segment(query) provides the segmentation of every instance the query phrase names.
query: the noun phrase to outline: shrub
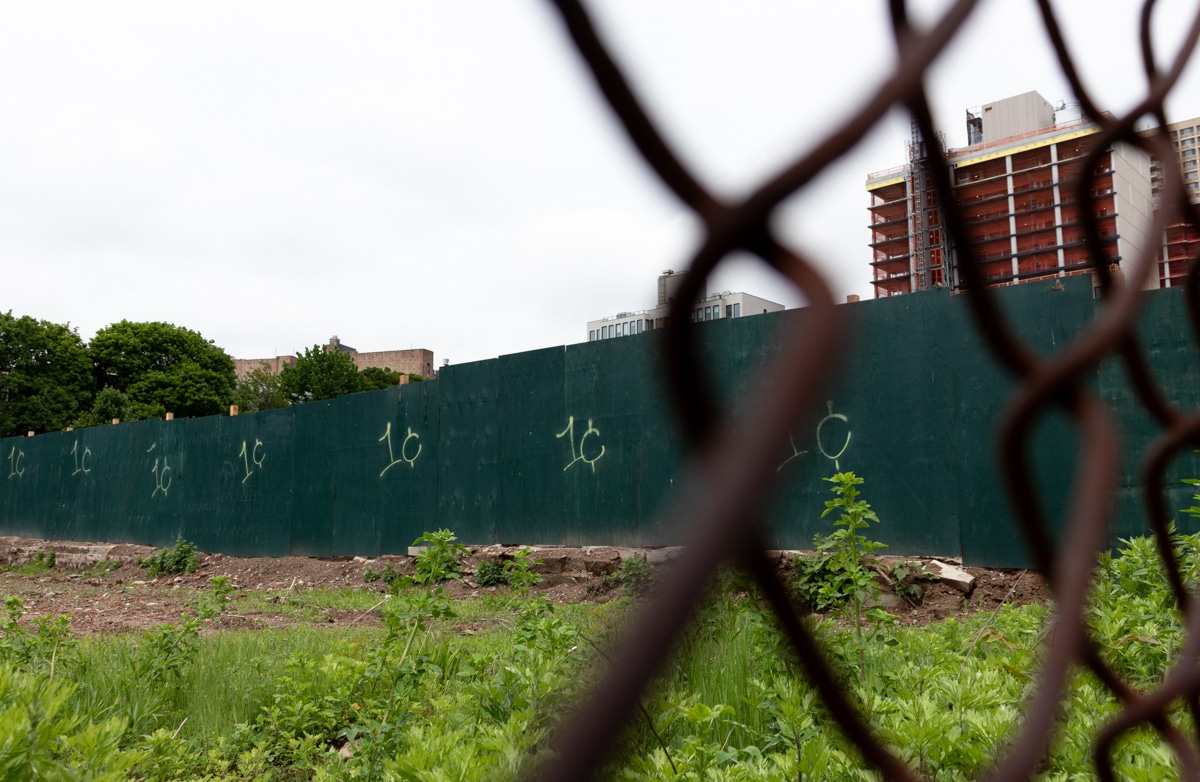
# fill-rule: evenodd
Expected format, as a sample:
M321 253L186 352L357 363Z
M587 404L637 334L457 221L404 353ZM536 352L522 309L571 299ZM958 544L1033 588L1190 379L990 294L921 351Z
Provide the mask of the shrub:
M492 586L507 585L509 582L508 575L505 568L496 558L491 558L480 563L476 570L475 577L475 581L481 586Z
M605 576L603 582L606 588L620 588L623 592L632 596L639 596L647 592L655 577L655 567L644 558L631 557L623 559L617 570Z
M155 577L166 574L190 574L195 572L198 567L197 549L195 545L179 536L172 547L166 548L149 557L139 559L139 566L145 568L150 576Z
M458 555L469 555L468 549L458 542L453 532L447 529L442 529L432 533L426 532L412 544L424 544L425 548L414 558L414 575L408 579L411 584L422 585L430 585L461 577L461 567L458 561Z
M892 589L896 594L918 604L923 600L925 589L921 582L935 582L939 580L938 576L927 569L921 563L913 561L902 561L891 567Z
M540 575L533 570L534 566L543 565L542 560L538 559L529 560L530 548L524 548L503 564L503 569L506 582L517 592L526 592L541 580Z

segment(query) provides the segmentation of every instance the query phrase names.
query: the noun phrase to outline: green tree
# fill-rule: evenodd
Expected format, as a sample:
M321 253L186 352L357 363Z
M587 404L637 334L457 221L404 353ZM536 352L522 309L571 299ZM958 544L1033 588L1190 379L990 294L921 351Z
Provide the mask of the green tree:
M236 380L233 362L226 352L195 331L161 322L136 323L121 321L98 331L89 346L99 386L113 387L127 395L130 403L130 418L155 417L169 411L185 417L221 414L231 402Z
M248 372L235 386L233 403L238 405L240 413L248 413L285 407L290 402L281 387L281 376L271 371L269 365L264 363Z
M363 385L363 390L380 390L399 384L402 376L400 372L384 368L374 367L368 367L360 371L360 375Z
M139 420L139 411L134 411L127 395L113 387L107 387L99 391L96 395L91 409L80 414L73 423L74 428L83 428L108 424L116 418L122 421ZM142 418L152 417L152 413L146 413Z
M345 352L331 351L320 345L314 345L298 357L294 366L285 366L280 374L280 388L292 404L332 398L341 395L365 390L364 382L351 355Z
M69 327L25 316L17 317L10 312L0 314L0 437L24 435L28 431L43 432L60 430L69 425L80 412L90 407L95 390L91 364L86 347L76 331Z

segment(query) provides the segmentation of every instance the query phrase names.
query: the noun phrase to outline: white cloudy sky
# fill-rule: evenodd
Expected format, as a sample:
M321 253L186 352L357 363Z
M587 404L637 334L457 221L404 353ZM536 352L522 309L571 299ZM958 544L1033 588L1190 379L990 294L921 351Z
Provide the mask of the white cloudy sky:
M201 2L59 2L4 3L0 16L0 310L74 325L84 338L118 319L168 321L199 331L238 358L294 352L335 335L361 351L424 347L455 363L584 340L586 320L653 305L658 272L685 266L699 228L634 154L599 99L548 5L538 0L369 0L342 3L250 0ZM893 59L883 0L606 0L591 4L608 40L686 160L721 193L741 193L818 140L878 82ZM963 109L1034 89L1055 103L1072 97L1050 58L1031 0L989 0L931 76L930 88L950 146L964 145ZM779 215L777 226L789 241L820 256L838 294L870 296L865 174L904 162L908 120L897 114ZM1058 0L1088 81L1111 110L1127 109L1142 89L1136 43L1137 3L1114 0ZM735 259L708 288L743 290L797 306L797 295L752 262ZM1196 0L1162 0L1162 43L1177 43ZM1168 107L1175 119L1200 115L1198 65ZM946 1L925 1L925 18Z

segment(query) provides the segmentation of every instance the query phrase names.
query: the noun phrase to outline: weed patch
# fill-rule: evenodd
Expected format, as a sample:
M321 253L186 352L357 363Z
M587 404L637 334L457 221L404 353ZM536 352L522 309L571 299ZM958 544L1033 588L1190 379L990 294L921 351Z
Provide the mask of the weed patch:
M190 574L195 572L198 567L197 549L195 545L179 536L173 546L161 550L152 556L139 559L139 566L144 568L151 577L172 574Z
M13 572L21 575L34 576L45 574L54 568L55 564L55 552L51 549L44 549L36 552L32 558L24 564L10 569Z
M655 577L655 567L644 558L638 557L627 557L622 560L619 567L614 571L605 575L602 580L605 589L620 589L622 593L632 597L641 596L649 591Z
M454 533L447 529L442 529L435 532L427 532L413 542L412 546L423 545L424 546L414 559L414 575L401 579L401 583L411 585L426 586L460 578L462 572L458 557L470 555L468 549L458 541Z

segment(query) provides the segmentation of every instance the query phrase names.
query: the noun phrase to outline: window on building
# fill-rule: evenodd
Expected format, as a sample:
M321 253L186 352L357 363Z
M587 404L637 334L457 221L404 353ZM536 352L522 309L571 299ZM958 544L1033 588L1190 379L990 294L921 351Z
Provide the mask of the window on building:
M1190 138L1188 139L1181 139L1180 146L1184 148L1195 147L1195 138Z
M732 317L732 311L733 313L732 305L726 305L725 314L726 318Z
M589 341L595 341L595 330L589 330Z
M720 317L721 306L719 305L713 305L713 319L719 319Z
M1191 149L1187 150L1183 150L1181 154L1185 158L1192 158L1196 156L1196 152L1195 149Z
M1185 174L1185 180L1189 181L1193 181L1197 180L1197 171L1191 171L1186 173Z
M642 319L637 320L637 333L643 333L645 321Z
M740 317L740 303L735 303L733 306L733 317Z
M1197 166L1197 160L1185 160L1183 163L1183 167L1186 169L1195 169Z
M708 321L712 319L712 306L706 306L705 308L704 321Z
M615 337L615 323L607 327L608 334L609 338Z
M1195 127L1188 127L1180 129L1179 134L1180 137L1190 137L1194 135ZM1171 134L1174 135L1174 132Z

